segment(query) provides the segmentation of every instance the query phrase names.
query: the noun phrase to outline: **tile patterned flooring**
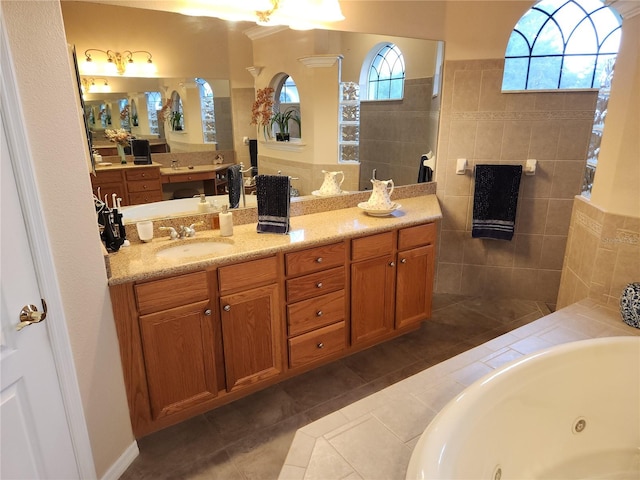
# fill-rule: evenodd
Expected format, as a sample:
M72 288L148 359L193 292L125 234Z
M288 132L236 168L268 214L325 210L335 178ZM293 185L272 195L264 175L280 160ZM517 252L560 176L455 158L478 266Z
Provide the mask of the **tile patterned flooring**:
M140 454L120 479L216 479L235 480L286 479L337 479L402 478L411 452L419 436L438 410L467 385L494 368L518 356L555 343L594 336L603 332L624 332L626 325L603 327L600 323L576 326L573 317L560 312L544 317L551 312L546 305L530 301L475 298L452 295L436 295L432 320L424 323L419 330L286 381L245 398L138 440ZM420 371L434 377L420 386L418 393L405 390ZM384 455L374 456L378 461L372 461L370 451L371 439L386 439ZM396 408L400 400L403 408Z

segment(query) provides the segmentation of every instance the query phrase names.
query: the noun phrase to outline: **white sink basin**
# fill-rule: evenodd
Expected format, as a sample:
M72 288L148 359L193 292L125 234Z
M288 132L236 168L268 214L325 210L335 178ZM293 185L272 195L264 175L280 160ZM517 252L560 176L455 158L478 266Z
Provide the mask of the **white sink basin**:
M235 247L232 243L221 240L206 240L204 241L186 241L174 246L162 249L157 252L156 256L162 259L175 260L180 260L193 257L214 256L230 252Z

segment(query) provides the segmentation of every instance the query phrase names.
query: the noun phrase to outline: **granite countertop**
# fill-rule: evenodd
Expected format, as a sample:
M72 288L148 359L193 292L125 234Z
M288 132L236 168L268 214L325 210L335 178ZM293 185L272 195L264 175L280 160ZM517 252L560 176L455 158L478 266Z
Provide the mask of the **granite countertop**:
M134 281L145 280L194 271L200 269L258 258L288 250L315 246L341 240L413 225L442 218L441 208L434 194L401 199L401 207L386 217L373 217L356 207L298 216L290 219L291 228L288 235L257 233L255 223L234 226L234 234L230 237L220 237L219 230L204 230L204 226L196 227L197 233L196 237L180 240L170 240L168 236L156 237L149 243L134 243L128 247L122 247L118 252L110 253L106 258L109 286ZM160 250L186 243L204 241L219 241L233 245L229 252L214 256L208 255L177 260L159 258L155 255Z
M96 172L109 171L126 169L141 168L158 167L162 167L162 164L155 162L150 163L152 164L134 164L133 157L128 156L128 160L131 160L126 164L121 164L119 161L115 162L105 162L97 163L95 167ZM115 156L110 158L116 158Z

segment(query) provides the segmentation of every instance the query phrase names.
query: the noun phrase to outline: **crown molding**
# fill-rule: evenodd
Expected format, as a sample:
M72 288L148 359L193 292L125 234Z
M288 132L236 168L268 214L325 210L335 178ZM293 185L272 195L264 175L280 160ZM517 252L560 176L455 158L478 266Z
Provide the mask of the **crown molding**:
M255 40L269 36L287 29L289 28L286 26L274 26L270 27L260 26L255 26L244 31L243 33L248 36L251 40Z
M303 57L298 58L298 60L307 67L311 68L324 67L330 67L334 65L338 60L342 60L344 57L340 54L326 54L322 55L314 55Z

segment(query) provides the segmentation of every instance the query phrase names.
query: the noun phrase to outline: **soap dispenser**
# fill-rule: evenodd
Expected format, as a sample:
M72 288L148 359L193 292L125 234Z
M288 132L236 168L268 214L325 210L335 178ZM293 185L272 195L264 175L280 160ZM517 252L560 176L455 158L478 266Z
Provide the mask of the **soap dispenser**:
M208 213L210 209L210 204L206 201L205 194L200 194L200 201L198 204L198 212L201 213Z
M228 211L228 205L224 204L222 207L222 211L219 215L220 231L220 236L225 237L233 235L233 224L232 213Z

